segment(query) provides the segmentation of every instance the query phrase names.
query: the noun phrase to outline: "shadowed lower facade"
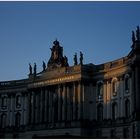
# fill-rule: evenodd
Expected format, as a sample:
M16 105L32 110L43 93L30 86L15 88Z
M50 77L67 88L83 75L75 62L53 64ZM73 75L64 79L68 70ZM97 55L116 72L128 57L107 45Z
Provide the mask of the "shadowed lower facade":
M39 73L36 72L36 63L33 69L30 63L29 70L29 75L28 79L0 82L0 138L140 138L140 48L139 27L137 27L136 36L133 31L132 38L133 44L131 45L132 49L128 55L120 59L99 65L89 64L83 64L83 55L80 51L80 64L77 60L77 53L74 57L74 66L69 66L67 57L63 55L63 49L57 40L53 42L53 46L51 49L51 56L46 65L43 61L43 71Z

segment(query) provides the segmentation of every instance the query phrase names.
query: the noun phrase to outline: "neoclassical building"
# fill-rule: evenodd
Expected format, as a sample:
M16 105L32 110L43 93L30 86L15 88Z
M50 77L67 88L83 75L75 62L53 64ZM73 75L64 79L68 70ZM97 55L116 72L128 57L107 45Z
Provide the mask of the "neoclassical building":
M90 64L83 64L83 55L80 51L80 57L77 61L77 53L74 57L74 66L69 66L67 57L63 55L63 49L57 40L53 42L50 59L48 61L47 65L43 61L43 70L39 74L36 70L36 63L33 68L30 63L29 68L29 77L26 79L0 82L0 138L77 138L140 138L140 34L139 27L137 27L136 34L132 31L132 44L130 53L126 56L117 60L98 65Z

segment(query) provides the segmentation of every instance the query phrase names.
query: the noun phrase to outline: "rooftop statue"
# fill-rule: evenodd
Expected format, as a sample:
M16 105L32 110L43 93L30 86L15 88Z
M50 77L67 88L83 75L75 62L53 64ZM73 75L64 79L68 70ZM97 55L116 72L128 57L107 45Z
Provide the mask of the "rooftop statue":
M83 54L80 50L80 64L83 65Z
M65 66L69 66L68 61L68 59L65 55L64 58L64 64Z
M34 63L34 75L36 75L36 70L37 68L36 63Z
M78 64L77 59L77 53L75 53L74 58L74 65L77 65Z
M43 70L44 72L46 69L46 65L44 61L43 62L43 66L42 64Z
M29 64L29 70L30 74L29 72L30 76L32 73L32 67L30 63Z
M140 41L140 33L139 26L137 26L136 34L137 40L138 41Z

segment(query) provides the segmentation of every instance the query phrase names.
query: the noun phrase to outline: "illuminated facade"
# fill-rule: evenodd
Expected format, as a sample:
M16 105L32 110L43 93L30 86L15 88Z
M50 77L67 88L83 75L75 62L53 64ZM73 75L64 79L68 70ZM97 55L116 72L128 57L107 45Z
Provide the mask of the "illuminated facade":
M60 46L57 40L53 42L53 46L51 49L51 56L47 64L47 66L43 61L43 71L39 73L36 72L36 64L34 64L34 68L29 64L29 78L20 80L0 82L0 137L3 138L140 138L140 47L139 26L136 32L136 38L134 32L132 36L132 49L128 55L120 59L99 65L89 64L83 64L83 55L80 51L80 63L78 63L76 53L74 57L74 66L69 66L67 57L63 55L63 47Z

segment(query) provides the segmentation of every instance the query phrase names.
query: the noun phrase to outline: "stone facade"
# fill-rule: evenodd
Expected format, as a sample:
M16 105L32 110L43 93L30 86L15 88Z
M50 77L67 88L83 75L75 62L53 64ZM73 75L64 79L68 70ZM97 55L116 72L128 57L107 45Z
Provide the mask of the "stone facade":
M133 31L132 42L132 49L128 55L120 59L99 65L89 64L83 64L83 55L81 52L80 64L77 63L77 56L75 55L74 61L75 61L73 66L69 66L68 61L66 56L63 56L63 47L60 46L58 40L54 41L54 45L51 49L52 53L47 65L47 69L43 61L43 71L39 73L36 73L36 66L34 66L34 72L32 72L32 68L30 64L30 71L29 78L20 80L0 82L0 138L140 138L140 49L139 28L137 28L136 39Z

